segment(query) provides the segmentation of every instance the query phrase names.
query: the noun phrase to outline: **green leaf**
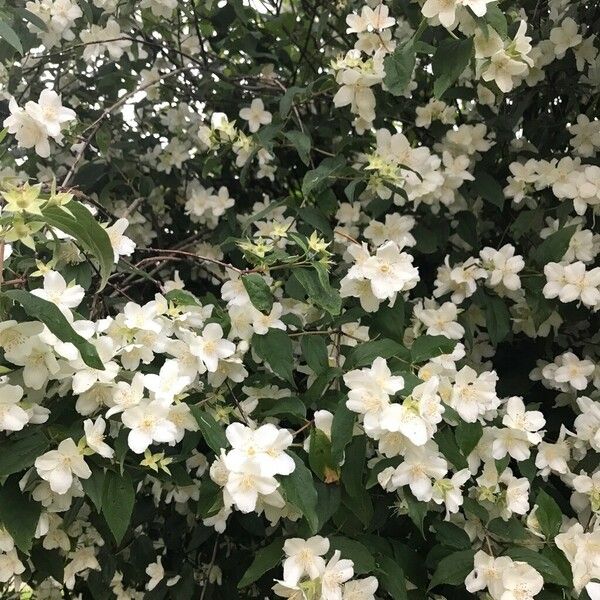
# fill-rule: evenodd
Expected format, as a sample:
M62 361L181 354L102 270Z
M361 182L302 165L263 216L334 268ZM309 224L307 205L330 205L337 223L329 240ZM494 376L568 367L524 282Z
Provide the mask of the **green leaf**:
M463 529L456 525L447 521L441 521L435 524L436 537L441 544L448 547L460 550L471 548L471 542L469 536Z
M13 476L0 486L0 521L13 538L16 545L24 554L29 554L41 511L42 505L32 499L29 495L22 492L19 487L19 476Z
M264 335L254 335L252 338L252 345L258 356L268 364L275 374L295 386L293 375L293 352L292 343L289 337L284 331L277 329L271 329Z
M521 561L527 563L534 568L543 576L546 583L553 583L561 586L570 587L571 583L555 562L554 562L547 557L533 550L521 547L513 547L506 550L506 555L516 561Z
M457 81L459 77L468 65L473 53L473 38L467 38L465 39L449 39L442 42L437 49L433 57L432 64L433 73L435 78L434 87L434 94L436 98L441 98L446 90Z
M20 40L18 36L11 26L8 25L8 23L0 18L0 37L4 39L5 41L22 55L24 53L22 45Z
M359 344L352 348L344 364L345 369L352 369L372 364L375 359L379 357L387 359L402 353L405 349L401 344L389 339L380 339Z
M399 564L391 558L387 556L381 556L378 561L378 566L376 574L382 586L394 600L408 600L405 580L403 571Z
M129 526L135 500L135 493L132 481L127 473L120 474L113 471L107 471L104 480L102 500L102 513L115 539L117 546L121 542Z
M39 29L45 32L48 31L46 24L42 19L35 14L28 10L24 8L15 8L15 13L19 15L24 19Z
M105 477L105 473L103 469L94 467L91 475L88 479L80 480L85 494L92 502L98 512L101 512L104 486Z
M489 25L491 25L502 38L506 40L508 33L507 34L508 27L506 17L504 13L499 7L497 2L494 2L487 5L487 10L485 15L485 19Z
M334 413L331 430L331 454L334 464L340 464L343 460L345 448L352 439L354 425L356 418L356 414L346 407L346 398L344 397L339 402Z
M329 363L327 346L323 335L303 335L301 341L302 352L307 364L317 375L329 368Z
M562 511L554 499L544 490L540 490L536 499L537 508L535 515L539 523L541 529L547 540L553 540L555 536L559 533L562 522Z
M412 361L416 363L423 362L435 357L445 354L449 354L453 352L456 342L444 336L431 336L425 335L416 338L411 348L411 353Z
M393 307L380 306L376 313L372 314L371 327L378 333L383 334L383 336L402 344L405 327L405 313L404 302L402 298L398 297L395 302Z
M222 427L217 422L211 414L203 410L197 406L190 406L190 409L198 424L201 433L208 446L214 451L217 456L220 455L220 449L228 447L228 442Z
M261 275L254 273L242 275L242 282L249 296L251 301L255 308L264 313L270 313L273 305L273 296L269 286Z
M504 300L497 296L486 295L485 296L485 311L487 331L491 342L495 347L504 340L511 331L511 316Z
M309 463L312 470L321 480L327 482L338 480L336 465L334 465L331 455L331 442L325 433L316 427L313 427L310 434L309 449Z
M343 558L352 560L354 563L354 571L356 575L368 574L374 571L376 567L375 559L372 554L366 546L359 542L342 536L333 536L329 538L330 542L331 550L339 550Z
M20 304L28 315L44 323L52 333L62 341L72 343L79 351L83 360L89 367L100 370L104 370L104 365L97 353L96 348L88 341L76 333L69 322L57 306L51 302L38 297L24 290L15 289L2 292L6 297Z
M466 457L474 450L482 436L483 432L482 426L479 422L473 423L467 423L461 421L454 430L456 441L463 455Z
M36 431L26 437L19 439L9 438L0 442L0 478L20 472L34 464L36 458L45 452L49 445L49 441L42 431Z
M299 269L294 269L294 275L306 293L310 301L335 316L341 313L342 300L338 291L331 287L328 281L323 281L314 270L301 268Z
M324 185L333 183L334 175L344 167L345 163L344 157L340 155L335 157L329 157L323 160L316 169L311 170L306 173L303 179L302 186L302 193L306 196L318 188Z
M310 162L311 139L309 135L303 132L297 131L293 131L285 132L284 135L293 145L297 151L300 158L304 164L308 166Z
M312 531L317 532L319 521L316 509L318 499L314 481L311 472L297 455L292 452L288 452L294 460L296 466L294 472L288 476L279 477L280 485L287 501L296 507L303 515Z
M452 429L445 427L438 430L435 435L434 438L442 453L452 464L457 469L462 469L467 468L468 464L466 459L462 454L457 444Z
M63 207L55 206L46 207L42 212L44 220L47 224L60 230L75 238L85 251L91 253L98 261L101 277L101 283L100 290L105 286L114 266L114 252L108 235L105 229L101 227L96 219L85 206L78 202L72 200Z
M411 520L419 530L424 538L424 530L423 525L425 517L427 513L427 503L418 501L406 485L403 489L408 511L408 515Z
M428 589L432 589L438 585L442 584L455 585L460 585L464 584L465 579L468 574L473 568L474 557L475 551L471 549L455 552L447 556L440 561L432 577Z
M503 208L505 200L502 186L498 182L496 179L486 172L480 171L476 171L475 175L475 179L471 184L471 189L488 202L501 209Z
M545 239L534 251L532 257L537 264L542 267L551 262L557 262L561 261L564 255L568 250L571 238L577 229L578 225L572 225L560 229Z
M268 545L262 548L255 553L254 558L250 566L246 571L237 585L238 589L246 587L258 580L263 575L269 571L279 566L283 557L283 546L284 542L283 538L278 538Z
M355 436L347 448L345 461L342 470L342 481L346 490L351 497L360 497L365 490L363 483L363 474L366 461L366 436Z
M528 536L527 531L521 522L514 517L512 517L506 521L499 517L490 521L487 526L488 532L501 539L513 542L519 542L523 540Z
M279 111L281 118L285 118L287 116L293 105L295 96L305 91L305 88L300 87L296 86L290 86L286 91L280 100L279 107Z
M385 72L384 83L390 93L395 96L401 95L406 89L411 80L416 60L416 53L413 41L410 40L403 45L396 48L394 52L388 55L384 60L384 68Z

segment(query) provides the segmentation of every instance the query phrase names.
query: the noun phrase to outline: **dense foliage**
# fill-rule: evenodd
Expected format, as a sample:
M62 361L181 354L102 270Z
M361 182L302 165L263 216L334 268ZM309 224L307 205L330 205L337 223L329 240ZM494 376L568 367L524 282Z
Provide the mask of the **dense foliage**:
M600 345L600 237L594 227L600 212L600 92L600 4L583 0L409 0L325 2L305 0L11 0L0 6L0 103L2 114L0 193L0 593L2 598L162 599L421 600L427 598L512 600L600 599Z

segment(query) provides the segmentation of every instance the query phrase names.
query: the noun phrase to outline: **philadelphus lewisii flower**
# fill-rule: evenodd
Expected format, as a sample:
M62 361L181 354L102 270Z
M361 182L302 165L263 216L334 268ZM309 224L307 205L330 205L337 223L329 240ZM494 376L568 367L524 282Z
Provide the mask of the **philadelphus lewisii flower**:
M72 487L74 480L74 476L84 479L91 477L91 471L84 459L82 452L70 437L60 442L56 450L52 450L38 457L35 461L35 467L40 477L49 483L51 490L58 494L65 494Z
M263 101L260 99L254 99L249 107L244 108L239 111L239 116L248 122L249 131L253 133L258 131L261 126L271 123L272 119L272 114L268 111L265 110Z
M30 148L34 147L37 154L42 157L48 157L50 153L50 146L48 138L52 138L60 144L62 140L62 130L66 123L75 120L75 112L71 109L62 106L60 97L55 91L47 89L42 91L37 102L28 101L24 108L19 107L15 100L11 99L9 106L11 115L5 119L3 125L8 129L9 133L14 134L20 146L24 148Z

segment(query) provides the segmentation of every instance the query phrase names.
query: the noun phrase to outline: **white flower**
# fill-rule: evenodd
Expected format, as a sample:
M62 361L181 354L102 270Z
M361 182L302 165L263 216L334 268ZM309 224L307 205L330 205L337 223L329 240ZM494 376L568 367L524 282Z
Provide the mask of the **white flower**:
M125 230L129 227L129 221L124 218L120 218L112 225L106 229L114 254L114 262L117 263L120 256L129 256L135 251L136 243L128 237L124 235Z
M91 476L91 471L86 463L80 450L71 438L67 438L60 443L57 449L48 452L38 457L35 461L34 465L40 477L49 483L51 490L58 494L65 494L69 489L73 483L73 475L86 480Z
M464 366L456 375L449 403L466 422L475 422L488 411L497 408L500 402L495 391L496 383L498 378L495 372L485 372L479 375L469 366Z
M421 10L423 15L427 18L432 18L437 17L443 26L449 28L454 24L456 17L456 11L459 0L426 0L426 1Z
M84 431L87 445L95 452L106 458L112 458L114 454L114 450L104 442L104 434L106 427L106 423L102 417L98 417L95 423L90 419L84 420Z
M76 116L73 110L62 106L61 97L53 90L46 89L41 92L37 103L29 100L25 105L25 111L41 125L46 130L47 135L59 141L61 136L61 130L64 124L70 121L75 120Z
M504 585L502 580L504 572L512 568L514 563L508 556L502 556L495 558L487 554L479 549L474 556L474 565L473 569L467 576L465 580L466 590L472 594L487 588L492 598L499 600L504 590Z
M525 262L521 256L515 256L515 247L510 244L506 244L497 251L490 247L485 247L480 253L483 267L489 271L488 284L493 287L502 285L508 290L515 291L521 288L521 282L518 273L525 267Z
M27 412L18 404L23 396L23 391L22 386L6 384L0 384L0 430L7 431L20 431L29 422L30 418Z
M567 17L562 22L560 26L553 28L550 32L550 40L554 45L555 56L560 59L564 57L567 50L579 45L583 40L582 35L578 33L578 25L571 17Z
M544 585L544 580L540 573L527 563L516 561L510 569L505 569L502 574L502 583L504 590L499 600L532 600L542 589Z
M419 278L418 271L412 264L412 256L399 250L398 245L390 240L378 248L375 255L368 258L362 266L362 275L370 281L372 290L375 297L381 300L390 298L398 292L409 290L416 286Z
M327 563L321 578L321 594L322 600L342 600L342 594L343 584L353 577L354 571L353 567L354 565L353 561L348 559L341 559L341 554L339 550L335 550L333 555Z
M433 491L432 479L437 480L443 478L449 469L446 460L438 455L436 447L432 441L422 446L411 448L407 451L404 461L396 469L392 477L393 485L397 488L408 484L411 491L417 500L426 502L432 499Z
M163 364L158 374L150 374L144 375L144 386L154 394L154 399L166 405L170 404L176 396L184 391L191 382L193 378L181 373L178 360L172 359L168 359Z
M272 114L268 111L265 110L263 102L261 99L254 99L249 107L243 108L239 111L239 116L248 122L250 132L257 132L261 126L271 123L272 119Z
M85 291L79 284L68 285L63 276L56 271L50 271L44 275L43 282L43 288L34 289L31 293L43 299L53 303L68 317L70 317L70 309L75 308L80 304L84 297Z
M190 351L196 356L201 359L205 366L207 371L212 372L218 371L219 360L227 358L233 355L235 351L235 345L230 341L223 339L223 331L220 325L215 323L209 323L204 329L201 336L196 337L194 341L190 343Z
M132 451L140 455L154 442L165 443L174 442L177 433L176 426L168 419L169 413L169 406L159 401L141 402L136 406L126 409L122 414L122 423L131 430L128 435L128 444Z
M161 582L165 575L164 569L162 565L162 557L158 556L155 562L151 563L146 567L145 572L150 578L146 585L146 590L151 591Z
M248 513L255 510L259 495L268 495L274 492L279 485L276 479L270 476L263 476L260 464L256 461L246 461L240 471L232 470L237 467L237 464L229 464L226 455L224 461L226 466L230 471L225 488L232 501L241 512Z
M344 584L343 591L343 600L376 600L374 595L378 588L378 582L376 578L372 576L369 577L350 581Z
M263 475L272 476L276 474L289 475L294 471L295 465L294 460L284 451L291 445L293 438L287 430L278 428L271 424L266 424L254 430L239 423L233 423L226 428L226 436L232 447L227 456L227 466L237 471L242 471L247 461L256 460Z
M325 569L325 562L322 557L329 551L330 543L328 539L320 536L315 536L306 540L299 538L291 538L286 540L283 547L284 552L287 558L283 561L283 577L286 585L295 586L305 574L311 579L315 579L321 576Z
M22 574L25 570L25 565L20 560L15 549L5 553L0 553L0 582L9 582L14 576Z

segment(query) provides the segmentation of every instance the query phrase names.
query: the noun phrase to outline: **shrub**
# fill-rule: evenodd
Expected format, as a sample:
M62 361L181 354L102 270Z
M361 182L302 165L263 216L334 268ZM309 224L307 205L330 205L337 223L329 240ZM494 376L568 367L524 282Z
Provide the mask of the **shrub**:
M599 597L600 553L596 514L600 511L599 237L594 223L600 211L599 43L600 8L596 2L455 0L339 2L308 0L121 0L35 0L4 4L0 14L2 119L0 246L0 578L3 598L220 599L282 597L297 600L418 600L423 598L517 600Z

